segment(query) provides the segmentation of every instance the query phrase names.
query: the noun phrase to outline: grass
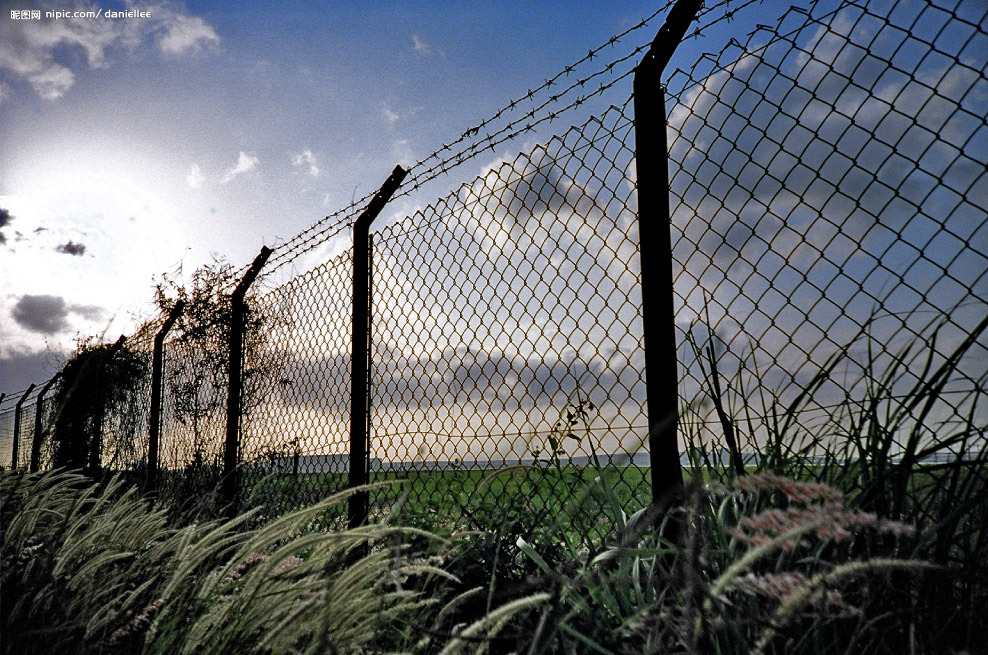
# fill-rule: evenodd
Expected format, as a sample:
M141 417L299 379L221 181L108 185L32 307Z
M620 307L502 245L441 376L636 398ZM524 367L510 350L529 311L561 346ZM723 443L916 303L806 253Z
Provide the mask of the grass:
M493 514L503 514L510 507L533 516L535 521L547 521L572 509L572 498L582 490L592 488L596 479L600 476L625 507L638 509L649 503L648 469L631 466L607 466L599 469L574 467L564 468L518 466L499 470L456 470L379 473L372 476L375 481L398 483L381 487L371 496L376 514L393 510L400 500L402 517L438 529L492 529L503 521ZM268 516L277 516L305 504L310 497L347 487L347 478L344 474L322 473L301 473L297 476L282 474L267 475L251 487L249 504ZM566 524L575 537L589 541L601 539L614 528L603 520L598 510L580 512ZM346 517L339 515L331 519L341 522Z
M180 528L170 526L164 511L149 509L145 501L117 477L100 487L77 473L55 472L41 475L9 474L2 479L3 556L3 648L5 653L100 653L357 652L371 644L401 641L402 629L432 602L402 585L404 580L444 574L429 563L426 550L416 553L405 545L412 537L439 546L443 540L421 531L382 524L349 531L307 531L312 517L347 499L344 493L275 520L258 529L246 529L250 514L228 521L197 522ZM389 548L367 548L371 543L388 543Z
M718 418L735 445L758 448L754 464L724 466L710 457L710 441L687 429L694 474L671 513L646 506L636 489L645 472L634 467L516 468L500 472L454 471L411 474L401 485L387 480L367 490L378 500L374 524L357 530L340 529L347 492L292 511L287 487L302 480L314 490L341 480L327 476L270 477L253 486L253 510L233 520L173 520L118 479L96 486L75 473L5 474L2 481L2 629L4 653L371 653L578 653L923 654L977 652L988 640L981 610L988 602L988 460L982 379L976 382L964 420L935 425L932 418L965 354L988 328L988 318L947 357L914 358L907 349L880 371L873 360L855 394L812 431L798 424L797 415L831 377L842 354L829 361L791 404L783 406L769 393L711 384L707 393L720 396ZM767 438L755 444L744 413L760 400L759 414L771 417Z

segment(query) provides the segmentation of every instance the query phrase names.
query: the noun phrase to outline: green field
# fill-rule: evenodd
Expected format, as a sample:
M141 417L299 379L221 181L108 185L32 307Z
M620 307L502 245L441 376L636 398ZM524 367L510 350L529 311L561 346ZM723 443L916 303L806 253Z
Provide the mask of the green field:
M647 505L651 495L647 468L631 466L577 467L543 466L508 466L498 470L436 470L371 473L370 482L394 484L373 489L369 499L372 521L394 511L405 522L449 529L490 529L512 520L534 525L551 525L558 520L583 538L595 541L612 530L615 517L604 511L607 506L621 507L625 512L633 512ZM264 515L271 517L308 505L347 487L347 473L291 473L244 479L244 492L250 506L260 507ZM327 519L344 519L344 507L338 515Z

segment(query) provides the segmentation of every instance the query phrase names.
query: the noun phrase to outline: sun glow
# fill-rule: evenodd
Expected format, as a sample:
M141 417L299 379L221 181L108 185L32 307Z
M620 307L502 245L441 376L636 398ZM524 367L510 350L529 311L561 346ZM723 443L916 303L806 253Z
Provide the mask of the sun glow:
M176 217L180 212L153 183L153 167L141 169L126 166L128 162L107 161L107 155L90 149L84 157L60 157L47 168L38 161L27 170L11 171L10 195L0 196L0 201L13 217L7 243L10 250L0 263L3 276L20 294L64 297L71 307L86 307L89 311L70 315L70 332L119 334L133 329L132 311L147 303L153 281L148 272L150 264L163 271L183 258L187 237ZM41 336L56 341L65 335L40 335L10 321L8 335L23 347L32 348ZM12 306L16 299L6 294L0 302Z

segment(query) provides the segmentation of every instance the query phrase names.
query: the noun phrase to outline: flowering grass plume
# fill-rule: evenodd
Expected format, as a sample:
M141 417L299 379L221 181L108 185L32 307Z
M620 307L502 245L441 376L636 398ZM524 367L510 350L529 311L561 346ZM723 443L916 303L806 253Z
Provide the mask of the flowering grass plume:
M916 528L905 523L879 518L876 514L846 507L841 492L823 483L795 481L769 472L741 478L738 484L740 491L752 493L777 491L782 493L789 503L788 507L767 509L753 516L743 518L729 534L736 540L752 546L762 546L773 543L782 535L791 535L780 544L787 551L807 543L802 536L812 534L819 539L840 542L849 540L860 530L868 529L895 536L913 536Z
M758 637L754 652L763 652L781 627L798 615L800 610L810 604L815 606L814 621L837 617L862 616L864 610L849 603L838 586L850 578L894 570L914 572L936 568L927 562L889 558L872 558L847 562L827 562L821 556L822 550L799 559L780 557L776 559L776 571L759 572L750 570L779 554L791 555L797 550L811 545L814 539L821 544L847 542L868 531L897 537L914 535L915 527L904 523L880 518L873 513L846 507L841 492L823 483L796 481L770 472L740 478L738 485L741 492L752 494L781 494L785 507L770 507L750 516L743 516L728 533L745 550L711 585L701 613L694 625L694 644L698 643L705 625L723 624L722 620L709 620L717 604L722 608L731 606L730 591L768 599L777 604L771 620Z

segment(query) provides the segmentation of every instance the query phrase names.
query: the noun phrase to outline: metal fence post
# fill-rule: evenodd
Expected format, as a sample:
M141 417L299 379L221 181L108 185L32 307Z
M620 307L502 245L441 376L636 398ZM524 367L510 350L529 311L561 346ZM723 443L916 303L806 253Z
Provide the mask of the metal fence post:
M184 300L178 300L167 318L154 338L153 345L151 390L150 397L149 436L148 449L146 491L151 494L155 494L157 490L158 476L159 442L161 427L161 416L163 373L163 357L164 339L167 334L184 309L185 304Z
M13 432L11 470L18 469L18 462L20 434L21 414L22 406L31 392L35 389L35 384L31 384L26 390L18 401L15 406Z
M372 306L371 283L371 240L369 228L406 176L408 171L397 165L392 173L369 203L367 207L354 223L353 235L352 324L351 370L350 450L349 459L349 488L358 487L368 483L369 477L368 465L371 379L370 380L371 328L370 316ZM366 523L369 510L367 492L360 492L350 497L348 508L348 523L351 528Z
M660 82L664 69L700 8L702 0L679 0L673 7L642 60L636 68L634 78L634 122L635 130L643 326L652 502L657 506L666 506L681 490L683 482L678 446L678 362L675 332L668 163L667 126L664 89Z
M229 512L234 513L239 492L239 479L238 475L242 398L243 359L244 353L245 321L247 308L245 298L247 292L272 251L264 245L231 296L231 322L228 347L229 357L228 369L229 375L223 476L221 486L221 496Z
M30 463L30 472L36 472L40 470L40 457L43 440L47 429L43 427L44 401L48 392L57 380L60 374L56 374L43 386L38 395L35 416L35 427L33 436Z

